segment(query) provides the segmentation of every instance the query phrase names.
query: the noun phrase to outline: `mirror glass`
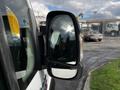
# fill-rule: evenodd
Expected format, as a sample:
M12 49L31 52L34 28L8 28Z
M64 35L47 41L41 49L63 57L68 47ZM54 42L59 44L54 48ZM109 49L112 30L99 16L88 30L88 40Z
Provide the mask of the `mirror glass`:
M74 65L76 64L77 58L76 41L75 30L73 22L70 16L66 15L56 15L58 16L54 17L49 28L50 32L49 30L49 38L48 53L49 53L48 56L49 60L51 60L67 64Z
M53 75L54 76L60 78L69 79L75 77L77 73L77 69L72 69L74 70L68 69L61 69L53 68L52 67L51 72Z

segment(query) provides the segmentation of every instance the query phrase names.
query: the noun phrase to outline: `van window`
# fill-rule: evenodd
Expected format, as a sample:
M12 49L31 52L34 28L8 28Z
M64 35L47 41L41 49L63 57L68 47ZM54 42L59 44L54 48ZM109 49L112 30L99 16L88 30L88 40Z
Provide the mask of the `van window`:
M30 81L28 80L32 80L29 78L33 78L31 76L32 73L33 75L34 64L34 60L35 62L34 57L35 59L34 55L33 44L30 32L29 27L26 27L20 28L20 37L14 36L12 33L13 29L12 31L10 25L11 22L9 22L8 17L9 16L5 15L1 18L3 18L3 20L5 31L7 38L8 44L11 51L12 56L15 69L18 81L19 79L20 81L20 85L22 80L22 85L28 85Z

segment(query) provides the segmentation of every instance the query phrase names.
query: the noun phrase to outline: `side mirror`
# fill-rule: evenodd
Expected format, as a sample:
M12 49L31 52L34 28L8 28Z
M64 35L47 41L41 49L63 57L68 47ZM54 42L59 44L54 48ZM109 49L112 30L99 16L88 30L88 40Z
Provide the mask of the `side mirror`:
M71 79L76 77L78 73L78 71L80 71L79 73L82 73L81 68L82 70L82 66L80 64L80 40L79 35L80 31L79 29L79 25L74 15L71 13L63 11L53 11L49 13L47 17L46 27L47 33L46 40L46 47L47 65L48 69L47 69L50 76L57 78L66 79Z

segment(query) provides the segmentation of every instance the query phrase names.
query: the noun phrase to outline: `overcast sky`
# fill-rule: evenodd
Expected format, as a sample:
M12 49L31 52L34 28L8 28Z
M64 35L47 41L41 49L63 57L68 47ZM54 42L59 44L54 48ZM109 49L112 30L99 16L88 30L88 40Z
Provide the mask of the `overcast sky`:
M54 10L62 10L69 11L75 14L75 15L79 15L79 13L83 13L84 17L82 18L86 19L101 18L120 18L120 0L31 0L34 10L41 12L38 14L43 15L45 15L43 16L47 15L48 12Z

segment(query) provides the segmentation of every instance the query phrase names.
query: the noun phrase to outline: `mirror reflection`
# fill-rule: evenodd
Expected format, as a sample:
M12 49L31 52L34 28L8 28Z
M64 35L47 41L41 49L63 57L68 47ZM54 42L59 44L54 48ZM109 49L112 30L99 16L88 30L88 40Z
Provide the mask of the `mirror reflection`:
M76 53L77 53L76 50L77 52L76 47L76 41L75 30L73 22L70 16L66 15L59 15L55 17L55 19L54 17L50 26L49 39L49 60L51 60L58 61L63 63L75 65L76 63L77 58Z
M60 69L52 68L51 71L53 75L54 76L60 78L62 78L67 79L68 77L68 79L71 78L75 77L77 73L77 69L69 70L71 69Z

